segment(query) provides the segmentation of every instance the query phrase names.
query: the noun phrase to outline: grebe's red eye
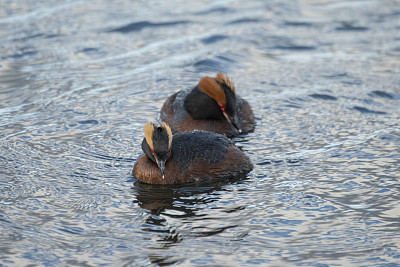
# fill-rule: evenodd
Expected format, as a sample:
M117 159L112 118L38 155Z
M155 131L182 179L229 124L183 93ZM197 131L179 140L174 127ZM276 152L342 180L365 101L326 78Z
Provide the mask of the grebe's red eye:
M154 151L154 150L151 150L152 154L156 153Z
M220 104L219 103L219 107L222 109L224 109L224 105Z

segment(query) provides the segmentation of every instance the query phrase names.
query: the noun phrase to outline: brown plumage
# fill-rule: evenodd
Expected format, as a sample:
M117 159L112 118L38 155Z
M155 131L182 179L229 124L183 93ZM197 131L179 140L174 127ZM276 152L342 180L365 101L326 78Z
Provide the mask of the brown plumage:
M236 95L235 87L228 77L219 72L215 78L203 77L195 88L180 91L170 96L164 104L161 110L160 115L161 119L166 122L171 126L173 133L188 132L196 129L210 131L223 134L229 137L235 136L243 132L247 132L253 130L255 126L255 119L251 108L247 101Z
M249 158L238 148L234 146L233 142L222 135L214 133L202 131L197 131L172 135L168 126L165 122L160 126L149 123L145 127L145 137L142 143L142 148L145 154L139 158L133 169L133 174L135 178L143 182L151 184L171 184L192 182L233 177L250 172L253 166ZM151 139L151 147L148 141Z

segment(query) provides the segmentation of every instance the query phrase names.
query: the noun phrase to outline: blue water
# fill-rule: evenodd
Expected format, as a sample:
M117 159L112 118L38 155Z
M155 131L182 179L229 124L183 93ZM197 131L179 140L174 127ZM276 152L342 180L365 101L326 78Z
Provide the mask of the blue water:
M357 1L123 1L25 1L0 1L0 266L373 266L400 266L400 6L398 1L385 0ZM217 72L226 72L235 83L237 92L252 105L257 121L256 131L234 139L256 165L251 173L239 179L194 186L157 187L137 183L131 174L134 162L140 156L144 122L156 120L158 111L169 94L194 86L202 76L214 76Z

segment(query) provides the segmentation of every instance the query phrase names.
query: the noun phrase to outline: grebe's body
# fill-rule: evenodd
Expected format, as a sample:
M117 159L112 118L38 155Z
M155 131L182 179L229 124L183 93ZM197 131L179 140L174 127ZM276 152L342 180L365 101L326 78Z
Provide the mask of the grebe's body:
M205 131L196 131L177 134L172 137L171 131L166 122L159 126L149 123L145 125L145 137L142 143L142 148L145 153L136 163L133 169L133 174L135 178L145 183L152 184L169 184L195 182L207 180L227 178L250 172L253 168L253 165L248 157L227 138L222 135Z
M167 99L162 108L160 114L161 120L168 123L174 133L186 132L196 130L203 130L223 134L229 137L233 137L243 132L247 132L253 130L255 126L255 119L251 107L247 101L236 95L235 89L233 84L228 77L219 72L215 78L205 77L200 80L199 84L192 89L182 90L172 95Z

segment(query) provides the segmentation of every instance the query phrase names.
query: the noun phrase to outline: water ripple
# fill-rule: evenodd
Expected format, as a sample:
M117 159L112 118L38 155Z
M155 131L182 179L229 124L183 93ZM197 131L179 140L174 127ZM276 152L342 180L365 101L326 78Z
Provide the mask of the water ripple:
M138 31L140 31L145 28L160 27L173 26L181 24L186 24L190 22L191 21L180 21L160 22L158 23L146 21L142 21L138 22L134 22L124 26L109 30L106 32L113 32L128 33Z
M397 265L400 255L399 214L400 118L398 21L399 7L397 1L323 1L316 2L264 1L228 2L193 1L187 2L123 1L78 2L63 4L50 1L16 1L0 7L1 41L0 50L0 265L52 265L152 266L165 265L188 266L260 265L275 266L301 265L310 266L372 266ZM142 153L143 123L155 120L167 96L177 91L195 86L203 75L214 76L216 72L226 72L234 82L237 93L251 104L258 124L253 132L238 136L234 141L254 162L254 170L246 176L210 183L169 186L155 186L139 183L132 175L133 164Z

